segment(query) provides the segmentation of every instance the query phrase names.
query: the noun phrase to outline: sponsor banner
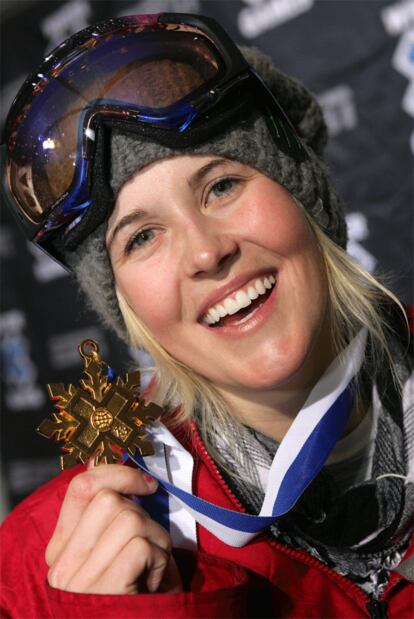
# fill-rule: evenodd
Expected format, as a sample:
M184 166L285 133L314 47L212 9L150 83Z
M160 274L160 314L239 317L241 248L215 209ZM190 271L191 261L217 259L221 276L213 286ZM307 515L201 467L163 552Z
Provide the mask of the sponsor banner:
M95 326L89 326L84 328L72 331L68 333L63 333L52 335L47 342L47 348L53 367L59 369L63 369L75 367L82 368L83 362L78 351L78 345L83 341L87 339L93 339L99 342L100 354L105 359L109 354L105 333L99 328Z
M54 260L38 247L32 243L27 242L27 250L32 257L32 271L35 280L42 283L49 282L62 277L68 276L68 272L58 262Z
M0 351L3 373L2 377L4 384L3 395L6 407L12 412L23 411L40 408L45 403L45 394L37 382L38 372L31 356L31 342L26 332L26 317L18 308L0 314Z
M357 2L300 0L167 0L41 0L31 3L19 3L3 17L2 40L3 63L0 78L0 123L4 124L5 114L25 77L56 44L79 29L107 17L127 14L166 11L201 13L215 17L240 45L256 45L270 56L280 69L302 81L314 92L323 109L331 139L326 151L329 169L346 207L349 233L348 251L370 272L387 272L393 289L405 302L413 302L412 275L412 217L413 189L412 174L414 95L414 2L410 0L361 0ZM0 340L2 364L1 395L3 434L2 457L13 504L54 473L48 462L57 461L58 448L35 434L34 428L51 410L45 387L48 382L76 383L81 365L76 346L87 337L96 337L105 357L118 373L123 373L131 364L151 367L153 361L142 352L129 351L98 323L96 316L87 311L83 300L70 275L41 251L27 244L9 213L3 209L0 227L1 306L0 313ZM143 384L152 377L151 370L143 373ZM30 29L22 30L22 23L30 23Z
M377 264L377 259L363 246L363 242L367 240L369 236L368 218L362 212L354 212L347 214L346 219L348 230L348 240L347 251L352 256L367 270L372 273L373 273Z
M354 94L352 89L349 85L341 84L322 93L317 96L318 101L322 108L327 125L330 137L336 136L342 132L355 129L358 124L358 118L356 105L354 99Z
M20 496L26 496L32 489L41 485L47 481L52 477L58 474L60 469L57 458L34 458L29 459L12 459L8 465L8 475L10 491L14 494Z
M243 0L246 7L242 8L238 15L238 26L241 34L248 39L254 38L267 31L275 29L278 26L291 20L301 14L310 10L314 3L314 0Z
M88 26L92 15L92 10L91 3L87 0L70 0L55 10L45 16L40 22L40 29L47 42L45 50L46 54L52 50L64 40L74 33Z
M387 31L391 35L398 35L410 28L414 28L414 4L413 0L403 0L398 2L392 3L382 9L381 14L384 25Z
M196 13L201 13L201 0L139 0L139 1L127 3L118 3L117 15L124 15L141 14L165 12Z

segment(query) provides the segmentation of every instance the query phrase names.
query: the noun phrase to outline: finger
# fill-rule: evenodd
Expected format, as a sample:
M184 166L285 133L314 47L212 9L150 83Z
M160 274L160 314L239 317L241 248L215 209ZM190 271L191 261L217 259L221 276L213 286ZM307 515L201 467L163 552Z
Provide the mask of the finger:
M147 591L153 592L158 589L169 561L169 554L147 540L139 537L134 537L124 546L104 572L94 582L90 577L85 587L84 573L76 574L68 584L66 590L76 592L116 594L130 594ZM141 575L145 577L145 582L139 586L138 581Z
M113 465L101 465L78 475L70 483L63 502L55 530L46 550L46 561L49 566L55 561L78 525L80 519L86 508L96 495L105 488L111 489L120 494L129 495L145 495L152 494L156 489L158 484L154 479L144 474L140 470L124 466L111 464Z
M143 509L135 505L131 501L111 490L103 489L95 496L85 509L76 528L69 537L65 545L59 548L57 544L53 545L53 537L47 551L51 566L48 577L59 582L61 589L72 577L74 572L78 571L87 559L103 533L120 512L130 506L134 510ZM54 552L58 553L55 557Z
M71 537L56 562L65 566L66 579L70 580L75 572L83 571L95 578L114 560L117 554L133 537L138 536L145 538L165 551L170 553L171 545L170 537L163 527L149 518L145 511L128 500L110 491L105 490L100 492L85 511L78 528ZM58 564L55 569L60 569Z
M122 508L112 520L108 526L103 526L98 533L93 535L93 540L87 542L88 550L84 549L84 533L91 535L94 524L94 514L86 514L91 516L85 524L83 531L76 532L69 541L62 554L57 561L56 570L61 571L60 564L65 566L65 584L69 582L76 574L87 583L96 581L115 560L120 551L135 537L142 537L168 554L171 552L171 540L164 528L149 518L142 508L137 507L124 499ZM87 509L92 512L92 507Z

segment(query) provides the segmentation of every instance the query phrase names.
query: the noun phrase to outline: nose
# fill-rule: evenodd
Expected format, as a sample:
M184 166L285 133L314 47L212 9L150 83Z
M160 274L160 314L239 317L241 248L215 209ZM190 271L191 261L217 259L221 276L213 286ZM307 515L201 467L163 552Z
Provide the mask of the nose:
M193 278L199 278L205 275L211 275L219 272L230 265L238 253L239 249L236 239L223 228L223 223L219 221L210 221L206 218L202 217L196 221L192 221L187 227L185 236L186 238L185 249L183 258L187 275Z

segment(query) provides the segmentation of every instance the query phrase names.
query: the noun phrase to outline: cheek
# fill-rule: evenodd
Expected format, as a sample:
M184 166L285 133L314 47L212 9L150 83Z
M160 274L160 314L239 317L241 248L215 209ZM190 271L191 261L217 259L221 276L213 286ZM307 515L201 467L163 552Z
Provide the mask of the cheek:
M261 191L248 197L243 208L242 229L249 231L250 237L263 247L277 253L283 257L288 257L301 254L315 244L312 231L303 213L287 192L279 186L276 191L273 183L268 181Z
M145 270L135 266L127 267L117 274L116 279L117 285L136 315L149 329L155 337L161 341L165 334L169 332L172 323L178 319L180 307L178 300L178 296L171 270L158 264L156 269L146 266Z
M281 280L286 285L285 289L288 302L285 308L287 320L291 319L289 305L296 307L300 312L300 316L296 317L298 326L303 330L304 334L311 333L319 328L320 324L325 321L328 295L328 288L323 259L315 243L304 243L301 251L290 264L290 268L282 271Z

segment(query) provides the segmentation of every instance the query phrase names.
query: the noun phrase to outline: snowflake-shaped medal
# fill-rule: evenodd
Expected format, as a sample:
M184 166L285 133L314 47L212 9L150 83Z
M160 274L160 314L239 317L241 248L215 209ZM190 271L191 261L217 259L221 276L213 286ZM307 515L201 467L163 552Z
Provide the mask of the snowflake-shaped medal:
M65 469L75 465L77 461L84 463L91 457L95 457L95 464L121 461L121 453L125 450L134 455L136 449L141 456L153 455L154 451L152 444L146 439L148 435L144 427L159 418L163 410L157 405L151 402L147 406L139 399L140 371L125 374L124 380L118 377L114 382L110 382L108 365L100 359L98 343L90 338L81 343L78 349L84 360L84 378L80 380L80 387L76 388L70 384L67 388L61 383L47 385L50 398L54 400L58 413L53 413L53 419L44 419L36 430L42 435L48 438L55 436L56 440L64 442L63 448L67 453L60 458L61 468Z

